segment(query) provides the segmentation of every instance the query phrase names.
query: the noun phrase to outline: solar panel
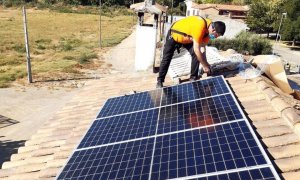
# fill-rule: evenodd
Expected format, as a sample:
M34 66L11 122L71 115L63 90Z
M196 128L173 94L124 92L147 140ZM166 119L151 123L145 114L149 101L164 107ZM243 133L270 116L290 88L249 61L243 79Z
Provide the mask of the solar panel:
M156 139L154 158L151 176L151 179L169 179L211 173L215 172L262 165L267 163L264 157L244 120L228 124L224 124L215 126L211 126L204 128L161 136Z
M256 137L222 75L205 80L131 95L112 98L107 101L76 149L56 179L160 179L169 179L173 178L188 179L279 179L278 175Z
M99 145L112 143L117 142L149 136L155 135L156 127L158 116L158 108L149 110L146 111L142 111L134 113L115 116L94 121L91 127L86 134L78 147L78 148L82 148Z
M212 175L204 177L197 178L193 178L191 179L204 180L242 180L257 179L272 180L276 180L275 176L270 168L266 167L264 168L252 169L248 170L244 170L235 172L220 174Z
M125 176L127 180L128 179L148 179L150 171L151 159L153 146L154 142L154 138L146 139L105 146L78 151L75 151L73 155L58 178L59 179L124 179Z
M191 83L183 84L177 86L173 86L169 87L163 89L162 103L161 105L163 106L176 103L188 101L201 98L213 96L221 94L229 93L229 90L222 76L217 77Z
M158 107L160 106L161 94L161 89L156 89L158 90L147 91L149 92L144 92L128 95L112 98L107 100L107 101L101 110L97 117L98 118L111 116L126 113L131 112L148 109Z
M194 101L162 107L160 111L158 129L157 134L167 133L173 131L178 131L186 129L195 128L208 125L217 124L223 122L231 121L244 118L243 117L237 106L234 102L233 97L229 94L225 94L227 95L222 95Z

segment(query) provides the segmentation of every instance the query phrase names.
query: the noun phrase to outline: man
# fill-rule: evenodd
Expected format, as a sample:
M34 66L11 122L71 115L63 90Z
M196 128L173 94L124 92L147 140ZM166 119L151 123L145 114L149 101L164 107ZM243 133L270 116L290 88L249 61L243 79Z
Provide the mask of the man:
M199 67L199 63L201 63L203 67L203 70L206 74L211 72L210 66L206 59L205 46L211 38L213 39L223 35L226 29L224 22L219 21L213 22L209 19L205 19L199 16L189 16L174 23L168 33L166 39L163 52L163 57L160 65L159 74L157 79L157 83L156 87L159 88L163 87L163 83L172 59L174 52L176 48L184 47L188 50L191 55L192 59L191 66L191 71L190 80L194 81L198 79ZM204 48L204 52L201 51L202 46Z

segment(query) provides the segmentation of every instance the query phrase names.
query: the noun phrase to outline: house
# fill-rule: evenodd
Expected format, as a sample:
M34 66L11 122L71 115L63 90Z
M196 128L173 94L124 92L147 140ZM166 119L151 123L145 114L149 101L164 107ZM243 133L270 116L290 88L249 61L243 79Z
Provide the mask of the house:
M216 15L225 16L234 19L243 19L246 17L248 10L249 12L249 7L247 6L232 5L218 4L198 4L196 3L192 0L188 0L186 1L185 2L187 7L186 12L186 16L199 15L205 17L206 17L209 15Z

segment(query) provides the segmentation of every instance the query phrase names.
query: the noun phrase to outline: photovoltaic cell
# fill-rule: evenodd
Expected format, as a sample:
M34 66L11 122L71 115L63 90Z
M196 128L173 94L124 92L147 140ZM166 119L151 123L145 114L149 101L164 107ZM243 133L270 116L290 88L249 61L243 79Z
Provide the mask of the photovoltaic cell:
M204 126L216 124L223 122L231 121L243 118L241 113L238 108L231 95L227 94L228 95L222 95L204 99L194 101L162 107L160 112L159 119L158 129L157 134L161 134L176 131Z
M156 127L158 116L159 109L152 109L150 110L142 111L134 113L122 115L101 119L94 121L91 127L86 134L80 144L78 148L82 148L87 147L99 145L111 143L118 142L126 140L135 139L143 137L155 135Z
M76 151L75 152L59 176L58 179L123 179L148 179L149 175L154 138L150 138L146 139L140 140L95 148L86 150Z
M219 171L229 170L246 167L250 167L265 164L267 163L248 127L244 121L229 123L210 127L166 135L158 137L157 136L152 170L151 179L164 179L177 178L202 174L211 173Z
M163 88L162 102L162 106L178 103L206 97L213 96L221 94L229 93L229 89L228 89L224 80L221 76L217 77L216 77L200 81L198 81L191 83L183 84L176 86L169 87Z
M97 118L105 117L110 116L131 112L158 107L160 106L161 92L161 88L156 90L146 92L138 93L130 95L122 96L109 99L107 101L101 110Z
M261 179L268 180L274 180L276 179L273 173L270 168L261 168L257 169L254 169L242 171L235 172L222 174L205 177L197 178L192 178L190 179L205 180L247 180L251 179L256 180L263 180Z

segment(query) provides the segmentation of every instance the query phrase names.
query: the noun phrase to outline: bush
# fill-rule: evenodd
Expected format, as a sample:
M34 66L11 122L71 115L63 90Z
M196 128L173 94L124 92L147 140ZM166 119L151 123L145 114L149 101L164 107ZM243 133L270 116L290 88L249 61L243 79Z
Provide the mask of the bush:
M74 38L76 39L67 38L69 39L61 38L59 42L58 48L62 51L70 51L74 50L75 47L79 47L82 42L81 41L81 40Z
M25 45L21 45L17 44L19 45L15 45L11 48L14 50L19 53L25 53L26 52L26 48Z
M263 38L255 34L247 32L241 32L241 33L237 35L234 39L218 39L211 41L208 45L216 47L218 49L222 50L233 49L240 53L244 54L245 52L249 52L250 55L269 54L273 53L272 52L272 46L270 42L265 38Z
M79 58L79 63L82 64L86 64L92 62L89 60L93 59L98 58L98 55L95 53L83 53L85 54L81 54Z

